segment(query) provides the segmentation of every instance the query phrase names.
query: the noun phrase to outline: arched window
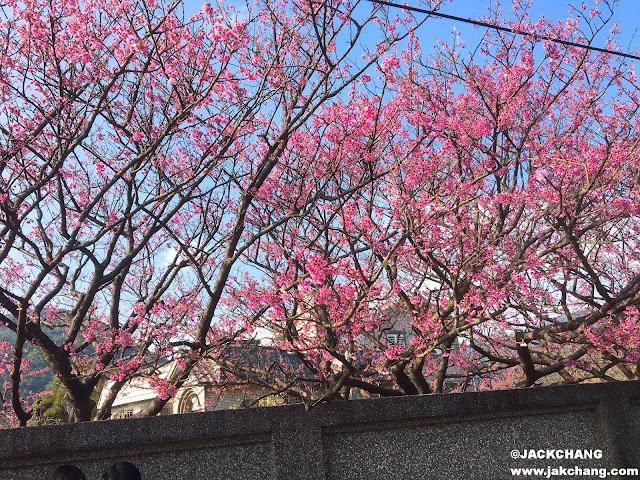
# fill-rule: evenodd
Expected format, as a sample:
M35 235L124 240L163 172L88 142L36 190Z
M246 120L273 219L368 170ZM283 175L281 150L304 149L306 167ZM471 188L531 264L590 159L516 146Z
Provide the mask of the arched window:
M178 413L187 413L191 412L200 411L201 409L200 401L198 397L197 393L191 390L187 390L183 395L180 401Z

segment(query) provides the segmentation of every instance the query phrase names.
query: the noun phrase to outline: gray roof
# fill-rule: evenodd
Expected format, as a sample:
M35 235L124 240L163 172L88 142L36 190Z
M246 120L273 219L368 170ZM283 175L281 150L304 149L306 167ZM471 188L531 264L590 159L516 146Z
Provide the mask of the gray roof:
M265 382L269 383L276 378L284 382L296 380L300 381L311 380L315 378L313 374L296 355L278 350L271 347L250 343L228 346L214 355L201 359L192 372L192 378L197 384L243 383L253 380L257 382Z

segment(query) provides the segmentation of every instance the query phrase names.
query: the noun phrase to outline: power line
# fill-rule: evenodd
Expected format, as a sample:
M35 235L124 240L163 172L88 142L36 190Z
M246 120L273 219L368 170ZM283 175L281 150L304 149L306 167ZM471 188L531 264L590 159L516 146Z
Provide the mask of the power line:
M528 32L519 32L509 28L467 18L452 15L439 12L406 5L402 5L384 0L366 0L372 3L393 7L420 13L470 24L510 33L517 35L529 36L561 44L567 46L582 48L589 50L605 53L636 60L640 60L640 57L630 54L606 49L560 39Z

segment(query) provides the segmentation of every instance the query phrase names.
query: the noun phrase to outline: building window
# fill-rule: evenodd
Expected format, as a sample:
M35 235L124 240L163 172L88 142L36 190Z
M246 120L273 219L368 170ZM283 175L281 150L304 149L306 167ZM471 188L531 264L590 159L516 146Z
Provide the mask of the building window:
M405 332L398 330L392 330L388 332L387 331L386 336L387 342L392 346L400 345L402 346L406 346Z
M199 399L197 394L193 391L189 391L184 394L180 402L178 413L187 413L192 412L201 411L201 407Z
M113 416L114 419L124 419L129 418L133 416L133 410L129 409L125 410L115 413Z

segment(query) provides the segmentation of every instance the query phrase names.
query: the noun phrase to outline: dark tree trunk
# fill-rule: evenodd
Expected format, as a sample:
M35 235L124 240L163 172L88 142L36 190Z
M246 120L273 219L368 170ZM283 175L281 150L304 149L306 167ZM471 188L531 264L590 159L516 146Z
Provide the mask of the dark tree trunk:
M92 411L95 406L95 402L90 397L93 389L76 388L74 391L68 390L64 397L63 396L62 404L68 415L68 423L77 423L91 421L91 415Z

